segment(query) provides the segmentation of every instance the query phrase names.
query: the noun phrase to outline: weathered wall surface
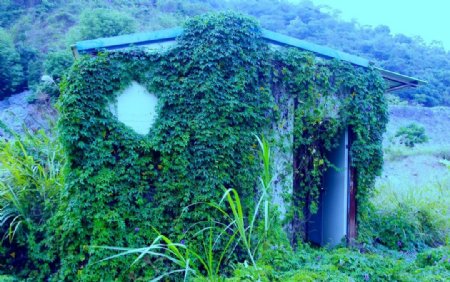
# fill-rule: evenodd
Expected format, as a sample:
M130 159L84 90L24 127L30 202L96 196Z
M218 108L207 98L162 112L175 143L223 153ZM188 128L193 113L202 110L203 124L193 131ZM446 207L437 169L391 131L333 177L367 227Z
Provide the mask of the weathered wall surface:
M293 139L294 117L294 103L293 98L288 95L284 92L280 90L275 90L273 94L280 114L279 119L272 122L272 132L269 133L274 137L271 141L272 162L273 182L273 203L277 205L283 219L284 218L290 204L290 195L292 194L293 176Z

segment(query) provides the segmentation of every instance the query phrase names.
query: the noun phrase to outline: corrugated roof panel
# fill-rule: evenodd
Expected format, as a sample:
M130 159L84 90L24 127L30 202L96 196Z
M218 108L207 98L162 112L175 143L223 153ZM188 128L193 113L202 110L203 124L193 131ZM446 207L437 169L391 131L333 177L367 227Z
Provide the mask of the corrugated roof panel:
M273 44L285 46L296 47L308 51L312 52L320 56L329 58L333 58L349 62L355 65L365 67L369 66L370 62L366 59L336 50L328 47L323 46L299 39L270 31L263 28L262 33L264 38Z
M169 41L173 41L177 37L183 33L183 29L179 27L175 28L151 32L137 33L105 38L100 38L92 40L80 41L75 44L76 48L79 53L92 53L104 49L108 50L112 50L130 47L135 46L140 46L147 45Z
M73 47L74 53L95 53L102 50L113 50L136 46L142 46L162 43L163 42L173 41L183 33L183 29L179 27L175 28L151 32L138 33L132 34L77 42ZM316 44L278 33L263 29L262 34L263 38L269 42L276 45L293 47L312 52L319 56L332 59L336 59L348 62L354 65L362 67L367 67L373 64L369 60L324 46ZM410 87L416 87L421 84L427 84L422 80L397 73L378 68L386 82L388 87L388 92Z

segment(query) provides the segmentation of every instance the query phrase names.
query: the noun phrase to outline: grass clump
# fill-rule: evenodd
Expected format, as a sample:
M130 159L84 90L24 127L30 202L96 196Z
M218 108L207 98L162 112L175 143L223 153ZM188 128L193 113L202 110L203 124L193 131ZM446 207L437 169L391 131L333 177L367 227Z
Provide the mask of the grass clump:
M52 242L50 220L58 206L61 189L65 181L65 175L63 171L65 160L61 146L56 138L50 137L43 130L35 133L25 130L25 134L21 137L13 132L14 139L8 140L0 140L0 166L3 170L0 174L0 228L1 248L0 265L6 265L5 272L19 269L19 274L30 277L38 265L39 271L36 275L42 277L51 270L44 266L54 259L54 254L49 250L57 247Z
M361 220L360 231L362 240L371 244L384 246L390 249L415 252L442 245L449 239L450 225L450 215L448 207L450 206L450 200L448 196L450 192L450 179L449 177L422 185L415 185L404 180L403 184L394 183L390 180L380 181L377 188L376 195L372 200L372 206L370 216Z

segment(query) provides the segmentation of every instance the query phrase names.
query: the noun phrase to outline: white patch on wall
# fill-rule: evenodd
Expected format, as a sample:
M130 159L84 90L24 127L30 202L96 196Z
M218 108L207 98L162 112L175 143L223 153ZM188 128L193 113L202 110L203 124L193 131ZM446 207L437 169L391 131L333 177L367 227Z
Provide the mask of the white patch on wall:
M112 113L116 116L119 121L132 128L136 132L143 135L147 134L157 118L157 106L158 98L153 94L148 92L146 88L134 81L120 93L118 94L117 99L114 103L111 103L109 107Z

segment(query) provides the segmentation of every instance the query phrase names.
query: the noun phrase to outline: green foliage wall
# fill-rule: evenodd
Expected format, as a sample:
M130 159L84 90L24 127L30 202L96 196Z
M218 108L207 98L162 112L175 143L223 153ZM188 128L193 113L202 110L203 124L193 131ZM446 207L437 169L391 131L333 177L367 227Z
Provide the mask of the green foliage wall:
M212 212L205 207L196 207L180 219L182 209L189 204L217 199L223 192L222 187L235 188L249 200L254 187L256 144L253 134L258 132L267 124L266 116L271 100L268 84L269 66L267 62L268 46L262 42L256 23L244 17L225 14L208 16L190 21L176 47L163 54L147 54L141 51L119 52L84 58L76 63L63 84L60 125L62 138L69 157L69 175L64 200L67 204L61 212L62 225L60 234L64 251L60 277L66 279L77 277L90 281L96 279L100 269L104 279L117 276L129 263L122 261L86 266L105 257L104 251L90 256L84 245L103 245L144 246L153 238L152 225L165 234L181 235L189 223L208 219ZM140 82L159 97L159 117L148 135L140 136L118 121L109 111L107 105L114 100L116 94L133 80Z
M370 194L374 178L381 166L381 137L386 121L386 107L383 97L383 79L373 70L356 69L345 64L317 59L313 55L294 50L272 51L262 39L259 27L253 20L236 14L222 13L193 18L186 23L184 33L173 48L159 53L131 50L100 54L95 57L86 56L76 62L62 84L60 132L69 158L67 184L63 193L62 206L55 222L60 222L55 235L61 246L61 265L57 279L91 281L116 278L132 280L137 276L151 277L158 273L158 268L147 267L144 271L128 267L132 262L125 259L93 264L106 257L105 249L93 251L86 246L105 245L140 247L150 243L154 235L151 226L164 233L182 239L190 224L211 218L215 213L205 205L191 206L183 213L184 208L194 203L218 200L224 188L236 188L244 199L248 213L253 201L259 164L254 135L270 131L269 122L280 117L281 105L276 105L274 95L280 89L295 98L294 152L307 160L297 168L296 179L300 184L294 192L291 213L293 219L301 206L300 199L310 194L314 202L320 188L320 177L329 165L324 153L334 146L336 134L348 125L352 126L356 136L352 151L355 156L353 165L359 172L359 196L362 201ZM159 100L159 116L147 135L141 136L117 120L108 109L108 104L134 79L156 94Z

